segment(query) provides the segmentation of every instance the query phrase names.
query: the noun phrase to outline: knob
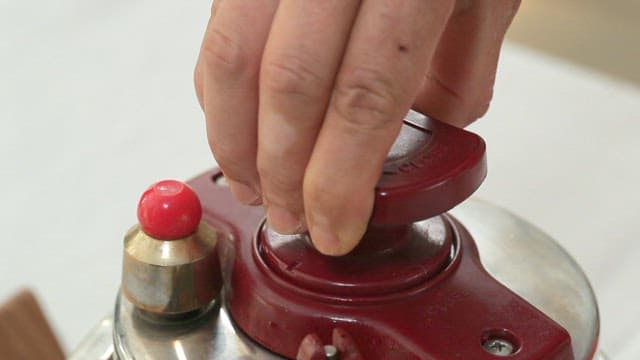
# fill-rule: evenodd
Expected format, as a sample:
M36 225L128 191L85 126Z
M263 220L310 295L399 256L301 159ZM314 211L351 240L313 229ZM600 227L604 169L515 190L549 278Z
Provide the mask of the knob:
M181 182L173 180L164 180L158 182L146 190L140 199L137 211L138 219L142 230L148 235L160 240L172 240L184 238L196 232L202 216L202 210L200 202L194 191L187 185Z
M288 358L295 358L301 341L309 334L318 334L318 344L329 343L333 329L340 328L349 333L365 359L449 359L453 357L468 359L487 359L492 356L490 341L503 340L511 344L514 359L571 358L571 339L566 331L547 316L491 277L483 267L472 235L451 215L443 213L469 196L480 184L486 173L484 142L476 135L427 118L415 112L406 117L399 137L388 156L382 176L375 191L376 199L373 215L366 234L354 251L342 257L325 256L316 251L306 235L280 235L270 229L260 208L235 203L229 190L219 185L220 171L206 173L191 182L204 200L206 218L232 225L235 237L224 267L229 270L227 307L235 325L244 333L270 351Z
M188 185L176 180L163 180L152 185L141 196L137 211L139 223L125 234L122 282L122 292L135 307L147 313L157 315L182 315L207 309L218 296L222 285L217 247L219 232L201 221L202 209L198 196Z
M449 210L469 197L481 184L487 173L485 150L486 146L482 138L475 134L429 118L412 110L405 118L401 131L386 159L381 177L376 188L374 209L370 222L374 225L396 225L405 224L429 218Z
M447 220L437 215L442 214L467 198L479 187L486 175L485 143L479 136L432 119L412 111L405 117L403 126L386 159L381 177L376 187L374 210L367 230L359 244L352 252L342 257L330 258L315 251L306 235L286 235L278 234L265 225L259 235L257 249L262 261L276 274L291 283L311 291L338 296L380 296L397 292L427 281L447 267L451 260L455 234Z

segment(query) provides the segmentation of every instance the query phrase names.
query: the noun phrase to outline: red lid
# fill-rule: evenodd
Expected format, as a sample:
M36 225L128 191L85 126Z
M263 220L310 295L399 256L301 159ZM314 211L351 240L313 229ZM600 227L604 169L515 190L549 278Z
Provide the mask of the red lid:
M162 180L149 187L142 195L138 204L137 215L142 230L148 235L159 240L173 240L183 238L195 233L201 220L202 212L201 204L197 195L189 186L182 182L175 180Z

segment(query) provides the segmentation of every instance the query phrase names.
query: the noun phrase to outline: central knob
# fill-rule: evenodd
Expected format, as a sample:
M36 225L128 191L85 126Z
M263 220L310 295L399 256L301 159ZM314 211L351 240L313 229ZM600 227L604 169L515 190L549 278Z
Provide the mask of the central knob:
M276 233L264 225L257 239L256 250L268 268L292 284L320 294L339 296L379 296L399 292L425 282L441 271L449 264L456 246L455 234L451 230L449 219L445 216L438 216L464 200L479 187L486 174L485 151L484 142L479 136L433 120L412 111L404 120L404 124L386 159L383 173L377 184L375 206L368 229L358 246L350 253L342 257L327 257L315 251L306 235L287 236Z
M446 218L438 216L406 226L370 227L360 244L349 254L339 257L326 256L316 251L306 235L283 235L271 230L264 224L258 237L256 249L268 268L290 283L323 296L353 297L377 297L401 292L426 282L445 268L453 257L455 249L455 237Z

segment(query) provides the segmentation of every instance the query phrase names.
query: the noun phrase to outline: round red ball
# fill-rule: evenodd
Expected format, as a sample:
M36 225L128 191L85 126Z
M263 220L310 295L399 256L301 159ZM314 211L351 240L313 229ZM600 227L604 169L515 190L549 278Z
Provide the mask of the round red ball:
M202 209L200 201L196 193L185 183L175 180L162 180L149 187L141 196L137 210L138 219L142 230L148 235L159 240L174 240L186 237L196 232L202 216Z

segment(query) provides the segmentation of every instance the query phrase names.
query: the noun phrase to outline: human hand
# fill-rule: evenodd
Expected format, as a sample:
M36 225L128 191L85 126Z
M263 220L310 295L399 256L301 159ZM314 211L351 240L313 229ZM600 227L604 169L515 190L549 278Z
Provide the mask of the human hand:
M209 144L237 200L247 204L264 204L271 227L281 233L299 233L308 229L315 247L326 255L342 255L353 249L364 233L373 207L374 192L385 158L399 131L403 117L411 107L434 118L463 127L486 113L491 98L498 57L503 37L519 5L519 0L334 0L316 1L294 0L221 0L213 5L195 73L196 92L205 114Z
M347 332L339 328L335 328L332 333L332 344L337 352L337 357L342 360L364 360L354 341ZM315 334L310 334L305 337L301 343L295 360L323 360L327 359L323 344L319 337Z

